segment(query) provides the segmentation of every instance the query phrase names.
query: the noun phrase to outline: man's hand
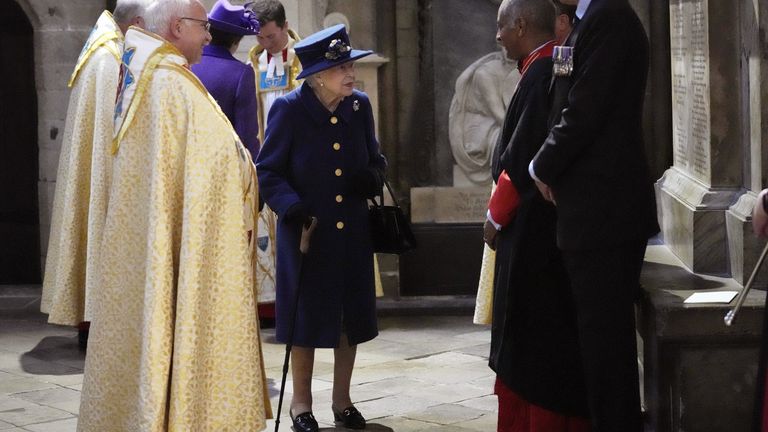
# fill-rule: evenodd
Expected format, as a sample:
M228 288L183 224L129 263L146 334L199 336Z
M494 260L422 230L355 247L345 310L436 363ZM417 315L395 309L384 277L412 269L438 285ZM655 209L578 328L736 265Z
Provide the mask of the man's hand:
M537 187L540 192L544 198L546 200L556 205L554 195L550 187L547 185L537 180L534 180Z
M483 239L490 249L495 251L496 247L496 237L498 232L492 223L487 219L483 228Z

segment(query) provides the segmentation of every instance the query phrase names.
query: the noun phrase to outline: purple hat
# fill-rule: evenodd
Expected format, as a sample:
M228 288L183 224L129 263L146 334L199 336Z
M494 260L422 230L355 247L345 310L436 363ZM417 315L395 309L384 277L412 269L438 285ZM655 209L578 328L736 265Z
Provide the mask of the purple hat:
M338 24L313 34L297 43L294 47L304 70L296 77L299 79L338 65L364 57L374 52L367 50L356 50L351 48L349 37L343 24Z
M231 4L226 0L218 0L213 7L208 15L208 19L212 27L223 32L239 35L255 35L259 33L260 29L259 23L255 15L251 10L241 6L236 6Z

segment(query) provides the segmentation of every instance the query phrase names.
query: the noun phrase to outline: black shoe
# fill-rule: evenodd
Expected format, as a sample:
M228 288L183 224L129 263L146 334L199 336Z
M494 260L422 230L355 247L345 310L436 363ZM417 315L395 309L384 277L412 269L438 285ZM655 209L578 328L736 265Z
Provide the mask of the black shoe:
M294 431L297 432L319 432L319 426L313 415L311 411L307 411L298 415L294 417L293 414L289 412L292 419Z
M354 429L366 429L366 420L361 414L354 406L351 406L340 412L336 410L336 408L332 407L334 418L336 422L341 422L345 428Z

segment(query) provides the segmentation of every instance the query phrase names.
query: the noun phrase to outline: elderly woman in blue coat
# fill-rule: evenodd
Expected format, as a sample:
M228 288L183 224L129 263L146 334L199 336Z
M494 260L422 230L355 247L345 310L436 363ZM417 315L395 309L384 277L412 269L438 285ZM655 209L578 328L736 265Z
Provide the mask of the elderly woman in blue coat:
M372 109L368 97L354 88L355 74L353 61L372 53L351 49L345 26L337 25L312 35L296 45L295 49L304 69L299 78L307 78L301 87L275 101L269 113L264 143L256 162L261 196L278 215L277 242L277 341L287 342L293 303L299 291L292 356L293 396L289 411L296 431L317 431L318 425L312 413L311 383L315 348L334 348L334 377L331 406L335 420L348 428L365 429L365 419L353 406L350 395L350 382L356 354L356 346L377 336L372 248L368 221L367 199L381 192L385 162L376 139ZM318 219L308 253L302 257L299 251L301 229L312 217Z

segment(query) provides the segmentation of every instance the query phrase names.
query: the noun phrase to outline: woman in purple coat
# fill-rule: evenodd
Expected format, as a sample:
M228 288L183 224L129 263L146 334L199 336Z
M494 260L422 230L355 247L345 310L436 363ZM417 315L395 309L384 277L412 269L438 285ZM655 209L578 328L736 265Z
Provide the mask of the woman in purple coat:
M378 334L375 309L373 254L369 231L367 198L380 194L385 163L375 136L373 112L367 95L354 89L354 60L372 53L350 49L348 34L342 24L321 31L294 45L303 68L299 78L307 78L301 87L275 101L269 113L264 145L256 161L261 196L278 215L277 240L277 341L287 342L292 306L298 289L300 293L293 340L292 362L293 394L290 411L295 431L318 431L318 425L312 414L311 381L315 348L334 348L334 377L331 406L336 421L348 428L365 429L365 419L353 406L349 391L357 344L373 339ZM302 258L298 249L302 225L312 216L318 219L307 255Z
M212 39L209 45L204 48L201 61L190 68L197 75L205 87L218 103L224 113L230 121L241 140L255 160L259 151L257 103L253 68L236 59L233 55L243 36L259 34L259 24L254 14L242 6L233 6L226 0L218 0L208 15Z

